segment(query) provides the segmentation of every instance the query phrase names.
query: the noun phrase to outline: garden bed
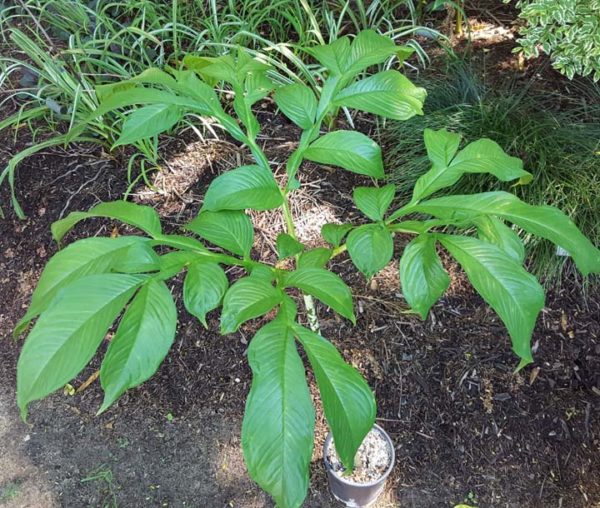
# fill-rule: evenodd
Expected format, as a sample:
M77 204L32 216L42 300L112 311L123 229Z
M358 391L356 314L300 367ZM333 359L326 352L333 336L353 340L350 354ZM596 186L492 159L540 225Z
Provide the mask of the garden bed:
M386 269L369 285L349 267L349 260L342 255L331 263L356 294L358 323L355 328L320 305L318 309L323 332L366 377L378 400L378 423L388 431L396 446L397 463L379 506L450 506L464 502L473 506L593 506L600 501L600 295L596 289L584 300L578 286L566 283L559 293L550 293L534 334L535 363L514 376L516 363L506 331L494 313L473 292L455 266L447 265L453 277L449 293L435 306L427 322L404 312L406 305L398 290L397 262ZM75 395L62 392L32 406L28 425L19 421L14 401L15 367L21 342L9 340L12 328L23 313L43 265L56 250L48 227L66 211L87 209L100 200L117 199L125 189L123 164L98 152L81 149L36 155L20 167L18 186L27 217L23 222L10 216L1 222L0 293L5 296L0 314L0 332L4 339L0 361L5 368L0 383L1 408L0 434L3 462L0 474L0 500L10 506L48 506L271 506L271 501L247 476L240 448L240 425L251 377L245 356L247 345L260 322L244 325L238 333L220 337L215 316L209 315L209 332L183 311L180 315L177 339L164 364L150 381L124 395L117 405L99 417L94 416L102 400L97 381ZM197 212L198 198L214 175L246 156L227 143L191 144L172 143L168 173L196 175L176 193L141 192L136 199L151 200L174 230ZM306 185L294 204L297 213L317 223L354 214L350 191L362 178L339 170L317 186ZM307 507L336 506L328 491L320 451L327 429L319 411ZM272 259L277 221L257 223L256 253ZM269 125L273 160L291 148L287 142L291 124ZM115 223L95 220L79 224L72 237L112 234ZM307 163L303 182L319 181L328 171ZM72 385L77 390L100 365L97 360ZM317 225L299 230L305 241L316 240ZM319 192L318 208L311 198Z

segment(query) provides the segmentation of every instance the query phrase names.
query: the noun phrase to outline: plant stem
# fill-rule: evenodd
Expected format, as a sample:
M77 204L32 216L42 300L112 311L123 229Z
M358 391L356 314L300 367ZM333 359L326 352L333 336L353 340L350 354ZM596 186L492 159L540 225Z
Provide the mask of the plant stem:
M308 322L311 329L316 333L320 333L320 327L314 301L311 295L303 294L303 298L306 310ZM287 232L292 238L297 239L293 217L286 191L282 190L284 198L282 209L286 225ZM296 263L298 259L298 256L296 256Z

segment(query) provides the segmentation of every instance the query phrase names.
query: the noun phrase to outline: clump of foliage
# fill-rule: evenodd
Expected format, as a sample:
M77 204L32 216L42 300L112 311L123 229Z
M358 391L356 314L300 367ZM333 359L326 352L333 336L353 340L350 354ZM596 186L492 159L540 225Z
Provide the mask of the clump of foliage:
M245 46L271 65L270 74L280 82L304 81L316 88L320 78L317 67L300 59L299 48L334 41L347 31L356 32L368 27L399 37L407 36L419 28L414 17L404 17L403 0L387 2L323 2L312 0L290 0L239 2L235 1L215 2L174 1L170 2L107 0L27 0L0 9L0 32L15 51L0 58L0 86L17 89L5 97L0 103L13 102L19 111L0 122L0 130L29 125L43 140L14 156L0 174L0 184L6 180L11 186L13 207L19 217L25 216L15 194L16 167L29 156L45 148L81 141L102 144L106 150L111 149L119 135L120 116L114 114L94 115L101 98L95 94L95 87L108 82L130 78L150 67L176 66L187 52L216 56L227 52L234 46ZM135 150L128 162L129 190L141 179L147 180L147 172L160 166L158 138L146 138L135 143ZM410 41L422 61L428 57L416 41ZM185 118L172 127L178 133L190 123ZM85 122L91 116L95 117L93 122Z
M515 5L520 9L520 17L525 23L520 29L521 38L517 40L526 57L538 57L541 51L550 55L555 68L571 79L576 75L592 76L595 81L600 80L600 0L518 0Z
M449 129L461 134L467 143L483 137L493 138L509 154L523 159L525 167L533 174L533 180L527 185L517 187L512 190L522 199L533 204L551 203L562 208L594 244L600 244L600 176L598 172L600 140L600 89L594 86L574 90L571 98L552 93L536 91L530 84L510 84L487 86L478 79L480 72L467 61L458 61L451 64L444 76L423 78L420 83L428 89L428 98L425 108L425 115L415 118L409 123L389 122L381 129L382 143L387 146L385 157L391 181L397 185L399 195L407 199L416 180L428 170L428 158L420 140L424 129ZM557 255L556 247L549 241L526 233L523 238L528 252L527 267L548 285L559 284L563 278L575 275L574 264L566 257ZM463 178L445 192L452 193L469 193L493 190L508 190L510 185L482 175Z
M175 337L177 310L165 281L186 271L183 290L185 308L207 326L206 314L220 308L220 333L235 333L243 323L274 311L275 316L256 333L247 351L253 377L242 428L242 445L249 473L283 508L301 506L308 487L315 415L298 346L302 347L314 373L337 450L346 468L352 470L355 452L374 423L376 411L374 395L357 371L345 363L336 348L313 328L301 323L294 294L304 293L308 316L315 312L312 296L354 323L352 292L339 276L326 268L330 259L347 251L355 267L369 279L394 257L394 233L415 235L400 256L400 279L406 300L423 319L451 282L437 254L441 246L459 261L473 285L505 323L521 366L532 361L531 333L544 301L543 287L523 267L524 247L510 223L555 242L570 253L583 273L600 272L600 253L558 208L529 205L507 192L431 197L468 174L491 174L503 181L528 182L531 178L519 159L509 156L491 139L479 139L459 150L460 135L444 130L425 130L424 140L431 168L416 181L411 198L400 207L393 206L397 190L393 184L356 187L352 199L368 220L365 224L325 224L321 232L328 247L309 249L297 239L289 197L301 184L299 173L304 160L333 166L378 180L385 177L381 147L366 135L352 130L321 131L341 108L351 108L395 120L405 120L421 114L426 93L396 70L385 70L363 78L365 70L395 56L401 62L411 51L372 31L362 31L353 39L344 36L332 43L307 49L320 64L325 81L317 93L301 82L279 86L268 78L269 66L243 51L219 57L186 56L183 69L150 69L133 78L102 89L98 116L117 109L127 110L118 143L125 144L156 135L169 128L188 111L215 118L234 139L248 147L256 162L221 174L209 186L199 213L186 227L195 237L164 233L155 209L125 202L103 203L86 212L74 212L51 227L57 242L77 223L89 217L109 217L139 228L147 235L82 239L61 250L48 262L17 333L37 318L23 346L17 371L17 400L24 418L29 404L48 395L78 374L94 355L113 322L123 313L100 367L100 381L106 395L99 412L105 411L127 390L149 379L164 359ZM261 127L252 106L272 93L281 112L303 130L297 146L286 162L286 181L279 183L257 139ZM275 241L279 258L293 261L290 270L252 258L254 230L247 210L281 210L286 226ZM224 108L213 86L228 87L234 96L232 108ZM247 274L231 284L222 266L240 266Z

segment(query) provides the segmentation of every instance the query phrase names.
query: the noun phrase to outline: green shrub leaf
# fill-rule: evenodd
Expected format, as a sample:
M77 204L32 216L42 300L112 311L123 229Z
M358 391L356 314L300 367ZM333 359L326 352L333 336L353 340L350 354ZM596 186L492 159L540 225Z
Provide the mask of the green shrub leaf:
M495 311L505 324L511 337L514 352L523 360L522 365L532 361L530 342L537 317L544 304L544 292L537 279L512 259L502 250L494 245L476 238L452 235L438 235L439 240L462 267L474 288Z
M278 88L275 93L274 97L277 105L281 110L290 120L303 129L310 129L315 121L317 108L317 101L313 92L310 88L302 84L295 83Z
M190 223L185 227L214 244L240 256L249 257L253 242L254 232L251 220L243 211L221 211L217 212L203 211Z
M354 470L354 458L358 448L367 434L374 425L376 413L376 405L374 396L368 385L358 371L346 363L336 348L327 340L302 326L296 325L294 331L305 350L316 378L320 393L326 418L333 434L336 450L347 470Z
M328 248L322 247L317 248L306 251L301 254L298 260L298 268L324 268L330 259L332 254L332 250Z
M19 335L31 320L49 307L60 290L77 280L88 275L108 272L114 266L125 257L132 246L146 242L145 238L124 236L115 238L90 238L77 241L55 254L47 264L43 271L37 286L33 293L30 305L25 315L15 327L15 335Z
M17 365L17 400L23 419L27 414L27 407L30 402L44 397L62 386L76 376L90 360L105 336L110 326L137 289L146 279L142 276L115 274L96 274L79 279L63 289L51 306L41 315L24 343Z
M170 129L183 117L182 109L178 106L167 104L152 104L133 111L128 115L121 128L121 134L113 146L114 147L122 145L132 144L138 141L157 135Z
M286 275L284 281L285 287L295 287L315 297L354 323L356 319L353 312L352 294L348 287L339 276L327 270L318 268L302 268Z
M378 224L367 224L354 229L348 236L347 241L347 246L350 257L355 265L367 278L371 277L387 265L391 259L393 254L393 239L391 233L387 230L385 226Z
M527 183L532 180L532 175L523 169L523 164L521 160L515 157L508 156L497 143L488 139L480 139L469 144L452 158L457 148L460 139L457 134L451 133L444 130L436 131L425 129L425 142L429 157L433 164L432 168L418 179L415 185L413 193L413 202L420 200L443 188L453 185L466 173L489 173L502 181L509 181L520 178L520 183Z
M414 207L415 211L429 214L442 218L469 218L473 219L482 214L494 215L517 225L528 232L549 240L566 250L573 258L579 270L585 275L592 273L600 273L600 251L584 236L570 219L562 212L556 208L548 206L535 206L526 204L515 196L506 192L498 191L469 195L458 195L438 198L425 201Z
M112 339L102 363L100 373L100 381L105 394L104 400L98 413L102 413L120 397L126 390L137 386L151 377L156 371L166 356L174 340L177 322L177 310L171 294L164 282L150 279L140 289L126 310Z
M138 228L145 232L151 236L160 235L161 231L160 219L157 212L151 207L124 201L115 201L97 204L87 212L72 212L65 218L53 223L51 227L53 237L59 243L66 233L82 220L88 218L100 217L109 218L120 221Z
M494 244L504 251L515 261L520 264L523 264L525 257L525 249L523 243L516 232L511 228L506 225L503 221L493 216L483 215L473 220L477 226L478 235L480 239Z
M322 226L321 230L321 234L325 240L332 245L336 247L340 246L341 243L344 238L353 227L351 224L336 224L330 223Z
M361 71L371 66L385 62L390 57L399 54L404 58L406 53L406 48L395 44L394 40L389 37L377 34L374 30L368 29L359 32L352 42L350 54L348 60L348 66L345 70L345 74L354 76Z
M242 447L250 476L273 497L279 508L299 508L302 504L308 488L310 463L314 439L314 410L305 377L305 370L295 345L293 334L286 321L279 318L260 329L252 340L248 349L248 360L253 373L252 386L247 400L242 429Z
M381 150L378 144L363 134L355 131L338 130L328 133L314 141L304 152L304 157L309 160L320 163L338 166L355 173L370 176L374 178L382 178L384 174Z
M226 293L224 298L221 319L221 334L235 333L241 324L249 320L260 316L266 313L281 302L283 296L282 292L274 287L268 282L261 277L249 276L241 279L232 285Z
M206 314L220 305L224 295L229 285L228 280L224 271L218 264L200 261L191 264L188 269L184 282L183 294L184 298L184 304L189 313L197 317L207 329Z
M353 198L356 205L367 217L374 221L381 221L389 207L395 195L395 187L392 183L380 188L374 187L355 187L353 194Z
M280 233L277 237L276 242L276 246L278 254L279 259L284 259L298 254L304 250L304 245L300 242L291 236L285 233Z
M306 51L318 60L320 64L330 71L334 75L341 75L347 68L350 55L350 40L348 36L344 36L327 45L320 45L310 48L305 48Z
M398 71L388 70L376 74L356 82L339 92L332 103L337 106L344 106L379 115L383 117L398 120L406 120L414 116L423 114L422 106L426 96L426 90L416 86L407 78Z
M444 269L435 249L435 237L425 234L414 238L406 247L400 260L400 279L403 293L407 301L414 310L418 312L422 319L426 319L428 313L433 304L442 296L449 286L450 282L449 276Z
M256 165L244 166L226 172L213 180L210 185L204 198L203 209L209 211L253 209L258 210L267 210L279 207L283 202L282 194L272 173L268 170Z
M160 268L160 258L153 249L150 240L135 243L129 248L121 258L116 261L112 268L114 272L133 274L158 271Z

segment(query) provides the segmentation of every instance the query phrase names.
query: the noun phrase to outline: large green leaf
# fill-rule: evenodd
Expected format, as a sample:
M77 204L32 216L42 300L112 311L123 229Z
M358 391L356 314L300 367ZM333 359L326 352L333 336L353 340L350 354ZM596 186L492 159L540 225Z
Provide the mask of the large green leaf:
M572 221L562 212L556 208L548 206L534 206L525 203L510 193L499 191L468 195L459 195L437 198L422 202L416 206L412 207L413 210L443 218L463 218L472 219L481 214L493 215L513 223L531 233L547 239L566 250L573 258L580 271L585 275L592 273L600 273L600 251L580 232Z
M145 278L141 276L116 274L96 274L79 279L63 289L50 307L41 315L24 343L17 365L17 400L23 419L27 414L27 407L30 402L44 397L65 384L78 374L90 360L105 336L110 326Z
M279 207L283 202L282 194L271 171L255 165L243 166L226 172L213 180L210 185L204 198L203 209L208 211L253 209L258 210L267 210Z
M80 221L87 218L100 217L109 218L123 222L138 228L152 236L161 235L161 228L160 219L157 212L151 207L124 201L120 201L106 202L96 205L87 212L72 212L65 218L53 223L51 228L54 239L59 243L64 235Z
M324 164L328 164L341 167L352 172L378 178L382 178L384 174L381 150L378 144L360 132L340 130L328 133L314 141L304 152L304 157L309 160Z
M179 106L164 104L152 104L133 111L128 115L121 128L121 134L113 146L132 144L138 141L149 138L171 129L183 117L183 112Z
M406 247L400 260L400 279L404 296L411 307L415 310L425 319L431 307L443 294L449 286L450 280L440 261L435 248L435 237L425 234L414 238Z
M317 298L343 316L355 323L356 319L353 310L352 293L348 287L339 276L327 270L319 268L301 268L286 275L284 281L285 287L294 287Z
M414 116L423 114L422 108L426 95L425 89L416 86L407 78L397 71L387 70L356 82L339 92L335 97L333 104L337 106L344 106L375 114L387 118L398 120L406 120Z
M217 212L203 211L190 223L185 227L214 244L240 256L249 257L253 242L254 232L251 220L243 211L221 211Z
M474 220L477 226L478 235L480 239L487 241L496 245L506 252L511 258L520 264L524 263L525 255L525 251L523 243L518 235L513 229L509 227L501 220L493 216L483 215Z
M126 310L112 339L102 363L100 374L100 381L105 394L104 400L98 413L103 412L121 396L126 390L137 386L151 377L156 371L168 352L174 340L177 322L177 310L170 292L164 282L150 279L140 289Z
M252 386L247 400L242 429L242 446L249 473L259 486L269 493L280 508L298 508L302 505L308 488L310 463L314 439L314 410L305 377L305 370L296 348L292 331L285 320L279 318L260 329L252 340L248 349L248 360L253 373Z
M15 327L15 334L20 334L30 321L50 306L60 289L87 275L108 272L116 263L122 259L133 245L145 242L141 237L126 237L112 238L93 238L83 239L73 243L54 255L46 265L34 292L27 312Z
M261 277L249 276L241 279L232 285L226 293L223 302L223 307L221 317L221 333L226 334L235 332L239 327L244 322L262 315L268 312L274 307L282 301L283 293Z
M522 366L532 361L530 342L537 317L544 304L544 291L537 279L495 245L475 238L453 235L437 235L442 244L459 263L465 271L471 283L477 291L496 312L505 324L511 337L514 352L522 359Z
M387 265L391 259L393 254L393 239L391 234L384 225L376 224L366 224L355 229L348 235L347 242L347 246L350 257L357 268L367 277L371 277Z
M304 84L295 83L278 88L275 93L274 97L277 105L286 116L297 125L303 129L310 129L313 125L315 121L317 108L317 101L312 90Z
M406 48L396 45L392 38L378 34L374 30L368 29L359 32L352 42L350 53L348 60L348 66L345 70L345 75L354 76L361 71L371 66L385 62L390 57L398 54L405 55Z
M458 135L444 130L434 131L429 129L425 129L424 137L429 157L433 164L432 168L418 179L415 185L413 193L413 202L420 200L443 188L453 185L466 173L490 173L502 181L520 179L520 183L528 183L533 176L523 169L523 164L521 160L515 157L508 156L497 143L489 139L482 139L472 142L454 156L460 139Z
M188 312L197 317L206 328L208 327L206 320L206 314L220 305L223 297L229 285L228 280L224 271L218 264L201 261L190 264L184 283L183 293L184 299L184 304Z
M368 385L358 371L345 362L335 347L327 340L302 326L296 325L294 331L306 352L316 378L320 393L326 418L333 434L336 450L347 470L352 470L354 466L354 458L358 448L375 423L376 405L374 396Z
M395 195L395 187L392 183L379 188L375 187L355 187L353 194L353 198L356 205L367 217L374 221L381 221L389 207Z

